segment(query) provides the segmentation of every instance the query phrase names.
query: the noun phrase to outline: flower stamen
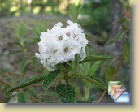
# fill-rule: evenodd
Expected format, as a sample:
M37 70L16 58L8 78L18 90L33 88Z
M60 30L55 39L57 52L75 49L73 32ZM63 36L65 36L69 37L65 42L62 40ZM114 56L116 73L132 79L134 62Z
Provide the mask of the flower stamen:
M68 52L69 50L69 48L67 46L65 49L64 47L64 52Z
M58 40L59 38L59 40L63 40L63 36L59 36Z
M70 32L67 32L66 35L69 36L70 36Z

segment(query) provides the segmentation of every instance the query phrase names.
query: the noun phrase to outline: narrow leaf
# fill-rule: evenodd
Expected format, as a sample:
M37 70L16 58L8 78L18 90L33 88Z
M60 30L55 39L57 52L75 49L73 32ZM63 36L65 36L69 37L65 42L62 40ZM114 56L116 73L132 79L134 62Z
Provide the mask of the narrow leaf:
M22 60L24 61L21 61L20 65L21 71L24 75L25 74L29 65L30 65L31 61L27 60Z
M89 76L89 77L94 80L99 84L95 85L98 86L100 88L107 90L107 86L106 85L102 80L95 77Z
M130 43L129 42L125 44L124 49L124 59L129 65L130 63Z
M25 93L24 92L20 92L19 94L18 92L18 103L25 103L26 102Z
M115 57L104 55L92 55L87 57L82 61L80 63L86 62L97 61L103 60L112 59Z
M115 71L115 67L111 67L111 65L106 71L105 75L106 73L106 82L112 81L111 80Z
M22 51L19 49L15 49L17 50L13 50L9 53L13 55L14 54L20 53Z
M58 71L53 71L51 72L47 75L43 81L42 86L43 89L46 90L50 87L50 86L56 79L59 73Z
M75 56L75 62L74 60L75 67L79 67L78 66L80 60L80 56L81 55L77 54Z
M71 77L75 77L80 79L85 80L92 83L93 84L97 86L102 89L106 90L107 92L107 86L104 86L104 83L103 85L101 81L96 79L96 78L88 76L81 75L77 74L75 74Z
M98 61L94 63L92 67L91 67L89 71L89 75L93 76L94 74L97 70L101 61Z
M107 88L108 87L104 85L106 85L102 80L95 77L90 76L90 78L91 78L98 81L100 83Z
M46 75L37 75L35 76L34 76L19 82L19 83L7 90L6 93L14 91L17 89L26 87L27 86L41 81L45 79Z
M120 32L122 33L118 36L117 41L118 41L122 40L125 34L125 32Z

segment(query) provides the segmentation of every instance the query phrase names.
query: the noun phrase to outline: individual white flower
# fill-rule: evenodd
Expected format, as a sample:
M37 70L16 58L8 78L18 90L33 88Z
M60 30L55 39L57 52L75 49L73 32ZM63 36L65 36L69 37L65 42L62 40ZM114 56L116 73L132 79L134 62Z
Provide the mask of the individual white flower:
M67 39L63 44L63 53L62 58L63 56L63 62L66 62L75 60L75 54L79 54L80 51L79 51L78 47L75 42L71 39Z
M35 54L37 58L38 58L41 60L41 64L45 67L50 71L52 71L56 69L56 65L59 63L67 62L70 61L74 61L75 59L75 54L79 54L82 61L86 56L85 51L85 47L87 43L88 45L88 40L86 40L85 35L83 31L79 26L77 23L73 23L73 22L69 20L67 21L68 25L66 28L62 28L63 24L59 22L51 29L49 30L48 28L47 32L42 32L40 37L42 41L38 42L39 50L40 54L37 53Z

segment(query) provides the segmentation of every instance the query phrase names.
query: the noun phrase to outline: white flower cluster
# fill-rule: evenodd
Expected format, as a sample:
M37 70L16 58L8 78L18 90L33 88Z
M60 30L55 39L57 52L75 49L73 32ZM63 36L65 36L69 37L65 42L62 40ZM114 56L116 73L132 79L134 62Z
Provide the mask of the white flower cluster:
M75 59L75 54L79 54L82 61L86 56L85 51L85 47L87 43L88 45L88 39L87 41L85 37L85 33L83 33L83 31L79 26L77 23L73 23L73 22L69 20L67 21L68 25L66 28L62 28L63 24L59 22L60 23L55 24L53 28L50 31L48 28L47 32L41 32L41 37L40 35L41 40L42 41L38 42L39 50L40 54L37 53L35 54L37 58L40 58L41 62L44 66L45 67L50 71L52 71L56 69L56 65L59 63L67 62L70 61L74 61Z

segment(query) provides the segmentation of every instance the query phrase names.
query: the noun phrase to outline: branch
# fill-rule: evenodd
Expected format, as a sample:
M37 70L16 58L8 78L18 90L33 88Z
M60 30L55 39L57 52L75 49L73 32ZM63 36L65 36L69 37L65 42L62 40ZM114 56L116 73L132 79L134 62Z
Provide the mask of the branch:
M115 71L111 80L114 80L118 71L119 71L121 65L124 59L124 51L121 57L118 65L116 69L115 70ZM104 91L101 96L97 102L100 103L103 99L103 98L107 92L105 91Z

